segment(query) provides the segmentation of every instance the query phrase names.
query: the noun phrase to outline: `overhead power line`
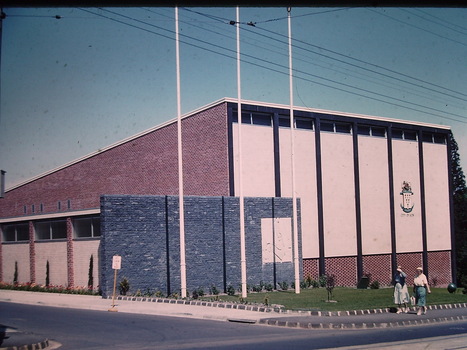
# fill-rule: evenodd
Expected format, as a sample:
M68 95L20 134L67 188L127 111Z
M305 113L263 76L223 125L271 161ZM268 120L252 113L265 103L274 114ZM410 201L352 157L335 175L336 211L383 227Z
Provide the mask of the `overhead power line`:
M353 61L365 64L388 72L394 74L417 81L417 82L429 85L463 96L467 97L467 95L454 90L413 77L409 75L392 70L373 63L368 62L342 54L338 52L316 45L302 41L303 40L294 39L295 42L298 42L307 46L314 47L319 49ZM446 95L450 97L466 101L466 99L459 97L415 83L380 72L352 63L323 54L300 46L294 45L294 48L300 49L344 64L348 65L388 78L401 82L429 90L430 91ZM257 29L267 32L267 33L276 35L280 37L286 37L283 35L257 26ZM283 43L281 40L272 38L269 36L264 36L272 40L276 40Z
M311 53L336 61L340 63L373 73L391 79L436 93L443 94L446 96L464 101L467 101L467 99L456 96L457 95L467 97L467 95L455 90L442 86L402 73L359 59L316 45L302 41L303 40L294 39L294 41L308 46L316 48L322 51L328 52L352 61L373 67L401 77L410 79L419 83L417 83L416 83L384 73L355 64L338 59L325 54L307 49L294 44L293 47ZM277 41L282 44L285 45L286 36L263 28L259 25L254 29L241 28L244 30L261 36L268 39ZM215 17L217 21L226 24L230 22L229 19L217 16L213 16L189 9L184 8L186 11L210 18ZM284 41L262 34L258 33L255 29L261 30L273 35L274 35L284 38ZM435 87L450 92L451 94L420 84L420 83ZM266 21L254 22L255 24L271 21L266 19ZM247 24L251 22L246 22L243 24ZM322 13L328 12L327 10Z
M460 120L430 112L430 110L437 111L441 113L453 115L462 119L465 117L458 115L427 107L423 105L416 104L365 89L360 88L340 82L310 74L310 73L297 70L293 70L298 74L301 74L325 81L328 83L317 82L297 75L297 78L306 81L337 90L385 103L431 115L463 123L467 123L465 120ZM182 43L226 57L230 59L235 59L234 55L235 51L215 44L185 35L180 35L187 39L194 40L198 43L194 44L185 40L180 40ZM259 61L263 64L259 64L242 58L242 62L282 74L288 74L284 71L288 68L279 64L249 55L242 54L245 57ZM166 35L123 21L98 13L84 9L80 9L82 10L122 24L170 39L174 40L173 36ZM172 34L175 33L171 30L124 15L105 9L100 10L117 15L129 20L135 21L141 24L147 25L164 31ZM374 95L379 97L371 97L362 93L358 93L341 88L337 86L330 85L329 83L339 85ZM413 107L401 105L393 102L382 100L381 97L426 109L429 111L424 111ZM215 47L217 49L221 49L228 52L228 54L201 46L200 47L199 43ZM277 67L273 68L264 66L264 63Z
M467 44L451 38L446 36L444 36L432 31L425 28L423 28L399 19L394 17L387 14L382 13L381 11L377 11L373 9L366 9L369 11L376 13L381 16L383 16L389 18L394 21L404 24L431 34L433 35L452 42L459 44L463 46L467 46Z
M298 53L295 56L295 60L301 62L310 63L315 67L319 67L328 70L340 73L350 77L368 82L401 92L405 92L429 101L436 100L440 102L446 103L446 99L442 99L438 96L415 91L407 91L399 85L397 86L393 84L391 86L389 83L385 84L383 80L376 78L362 72L352 71L349 69L341 68L347 72L343 73L340 69L333 66L331 67L318 64L315 58L313 61L311 58L305 59L299 57L302 56L306 57L308 56ZM235 36L229 35L232 31L223 30L222 24L223 25L230 22L227 18L216 17L216 22L221 21L218 23L222 26L217 27L215 24L211 23L208 28L202 25L197 21L190 18L190 20L178 20L180 22L203 31L207 31L211 34L225 38L234 41L236 40ZM288 58L288 53L284 51L284 45L280 46L275 46L270 43L263 45L264 40L260 40L260 41L246 35L243 35L243 42L245 45L249 45L257 49L274 53ZM145 10L156 14L165 18L172 18L169 16L155 11L151 9L145 9ZM251 30L247 34L257 35L255 31ZM200 14L200 11L187 11L196 14ZM248 39L255 40L255 43L250 43ZM274 46L279 50L273 50ZM284 43L279 41L280 45ZM224 35L222 32L228 33ZM450 104L453 105L452 101Z

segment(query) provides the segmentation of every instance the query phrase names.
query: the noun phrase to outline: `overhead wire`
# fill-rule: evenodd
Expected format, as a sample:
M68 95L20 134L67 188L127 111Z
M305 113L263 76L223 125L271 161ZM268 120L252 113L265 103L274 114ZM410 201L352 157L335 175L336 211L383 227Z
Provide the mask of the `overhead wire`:
M403 73L388 69L376 64L368 62L346 55L337 52L323 47L302 41L298 39L293 40L306 46L311 46L347 59L361 63L398 75L411 79L418 82L431 85L441 89L467 97L467 95L451 89L416 78ZM292 47L302 50L351 66L360 69L401 82L423 88L424 89L446 95L450 97L466 101L467 99L459 97L415 83L408 81L404 79L395 77L388 74L384 73L352 63L327 55L296 45ZM257 26L255 29L259 29L268 33L276 35L280 37L286 37L283 35ZM264 37L281 42L279 39L275 39L268 36ZM243 29L247 31L252 29Z
M387 14L382 13L381 11L377 11L373 9L367 8L367 10L378 14L378 15L386 17L391 19L392 20L403 24L423 31L431 34L438 37L467 47L467 44L453 39L449 37L444 36L432 31L407 22L399 19Z
M467 33L467 27L452 23L431 14L419 8L414 9L418 12L422 13L425 15L434 19L440 23L447 27L456 27L463 32L464 35L466 31Z
M383 84L380 80L371 77L361 72L353 72L349 73L349 69L342 68L348 72L344 73L340 72L339 69L326 67L316 63L316 60L311 61L300 58L296 53L294 60L313 64L314 66L344 74L353 78L370 82L376 85L380 85L392 89L397 89L398 93L405 90L398 86ZM274 46L269 42L268 46L264 46L261 41L256 40L254 44L249 42L244 38L255 40L251 37L242 36L244 43L251 45L258 49L262 49L280 55L288 57L288 53L277 51L270 48ZM186 24L211 33L225 37L232 40L236 40L235 36L226 35L219 33L221 27L216 27L216 30L208 29L193 23L195 21L183 21L179 19L179 21ZM405 91L408 93L430 101L435 100L441 101L440 97L410 91L411 92ZM221 22L222 24L231 23L228 19L216 16L216 21ZM185 9L189 12L201 15L205 15L198 11L194 11L189 9ZM354 75L357 74L364 76L373 80L373 81ZM280 46L276 46L280 51L284 49ZM254 28L248 31L250 33L254 32ZM149 10L148 11L160 14L160 13ZM325 11L319 13L330 12L332 11ZM447 101L442 100L443 103ZM169 16L163 15L161 15L167 17ZM254 22L257 23L262 23L260 22ZM268 21L261 21L266 22Z
M411 104L415 106L463 118L462 116L417 104L382 94L366 89L359 88L354 86L322 77L298 70L294 70L295 72L331 83L344 86L377 96L386 98L406 104ZM422 113L427 113L436 116L460 122L464 122L460 120L416 109L382 100L379 98L372 97L327 84L314 81L313 80L297 76L299 79L324 86L341 91L367 98L373 99L378 101L395 105L400 107L407 108L418 111ZM185 38L196 41L219 48L228 52L232 53L232 56L191 43L185 41L181 41L185 44L215 53L233 59L234 50L223 47L206 41L191 37L187 35L181 35ZM281 74L286 74L282 69L287 70L285 66L246 54L242 56L275 66L276 68L266 67L263 65L242 59L243 62L265 69L271 70ZM105 9L100 9L102 10L142 24L148 25L168 32L173 33L171 30L124 15ZM117 22L129 25L136 28L141 28L138 26L132 25L120 20L116 20ZM164 37L173 40L173 37L165 35L161 35ZM98 14L109 19L115 20L114 18ZM151 31L148 32L160 35L161 34Z
M407 74L405 74L383 67L382 66L352 57L340 53L320 46L305 42L301 40L294 39L294 42L298 42L308 46L314 47L320 50L325 51L344 58L361 63L399 75L422 83L431 85L459 95L467 96L467 94L463 94L451 89L435 84L413 77ZM377 74L385 76L395 80L427 89L429 88L406 81L398 78L392 77L383 73L372 70L337 59L314 51L309 52L349 65ZM286 40L287 36L256 26L257 28L272 34L282 37ZM201 12L183 8L188 11L201 15L201 16L212 17L212 16L205 14ZM216 20L217 20L223 23L229 23L228 19L216 16ZM293 45L294 48L305 50L305 49L296 45ZM252 29L242 29L253 33L256 32ZM268 22L271 20L255 22L256 24ZM263 37L274 40L274 39L263 34ZM318 13L334 12L332 11L324 11ZM431 90L435 92L444 93L436 90ZM278 41L283 44L286 42L278 40ZM458 97L445 94L448 96L458 98ZM306 15L318 14L316 13L311 13ZM277 18L275 20L284 19L282 18ZM243 24L247 24L251 22L246 22ZM344 10L345 8L337 10ZM293 16L298 17L300 16Z
M381 94L365 89L346 84L298 70L293 70L299 73L334 84L341 85L367 93L397 101L406 104L411 104L423 108L453 115L460 118L465 118L462 116L450 113L410 102L404 101L404 100ZM465 122L463 121L429 112L423 111L410 107L399 105L395 103L382 100L379 98L371 97L358 93L320 82L313 81L309 79L297 76L297 78L303 80L330 88L378 101L395 105L399 107L408 108L419 112L436 116L460 122ZM255 57L244 53L243 56L269 64L279 68L266 67L260 64L243 59L241 61L261 68L266 69L282 74L288 74L277 68L287 69L287 67L276 63ZM87 10L81 9L85 11L138 29L142 29L148 32L162 36L171 40L175 39L171 36L163 35L159 33L142 28L117 19ZM132 20L142 24L148 25L168 32L173 33L171 30L124 15L105 9L100 10L118 15L126 19ZM206 41L191 37L187 35L183 35L183 37L216 47L231 53L234 55L235 51ZM235 57L185 41L180 41L185 44L211 52L232 59Z
M460 30L453 28L449 25L447 25L440 20L436 20L430 19L427 18L422 15L416 13L416 11L410 9L407 9L403 8L401 10L419 18L430 23L430 25L435 24L463 35L466 35L466 29L462 30ZM421 11L417 11L418 12L422 12L423 15L423 12ZM434 18L437 19L437 18L433 16Z

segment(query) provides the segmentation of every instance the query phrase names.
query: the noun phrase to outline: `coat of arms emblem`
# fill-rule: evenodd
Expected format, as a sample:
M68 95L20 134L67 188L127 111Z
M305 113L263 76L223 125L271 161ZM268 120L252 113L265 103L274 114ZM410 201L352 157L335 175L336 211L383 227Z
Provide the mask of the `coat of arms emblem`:
M408 182L404 181L402 185L402 190L400 194L402 195L402 203L400 204L401 208L404 212L405 213L409 213L413 210L414 204L412 203L412 199L413 193L411 188L411 184Z

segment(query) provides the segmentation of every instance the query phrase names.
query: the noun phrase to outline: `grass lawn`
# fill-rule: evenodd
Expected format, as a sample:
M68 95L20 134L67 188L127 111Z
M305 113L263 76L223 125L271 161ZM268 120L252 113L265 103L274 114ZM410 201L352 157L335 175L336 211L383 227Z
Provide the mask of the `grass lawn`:
M245 301L248 303L264 303L267 297L269 305L277 304L282 305L287 309L294 310L310 310L333 311L360 310L394 307L393 300L393 288L367 289L363 289L336 287L333 291L333 300L336 302L327 302L328 298L328 294L325 288L320 288L302 289L300 294L296 294L293 290L255 293L249 293ZM449 293L446 288L431 288L432 293L427 296L427 305L435 305L457 303L463 303L467 302L467 294L462 294L462 288L458 288L455 293ZM234 296L220 295L218 300L223 301L238 302L240 299L238 295ZM410 287L409 291L412 296L412 291Z

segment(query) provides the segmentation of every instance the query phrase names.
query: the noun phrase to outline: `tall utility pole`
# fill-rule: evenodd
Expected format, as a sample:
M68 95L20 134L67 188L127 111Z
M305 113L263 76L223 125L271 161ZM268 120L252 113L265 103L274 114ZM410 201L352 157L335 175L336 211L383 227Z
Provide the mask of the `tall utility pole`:
M181 297L185 299L187 295L186 276L186 265L185 232L184 207L183 174L183 159L182 140L181 117L181 109L180 66L179 43L178 7L175 7L176 50L176 67L177 101L177 120L178 142L178 175L179 181L179 215L180 237L180 269L181 291Z
M244 210L243 181L242 151L242 122L241 99L241 85L240 62L240 23L239 6L236 9L236 22L237 26L236 30L237 36L237 86L238 102L237 106L238 122L238 155L239 159L238 163L239 189L239 195L240 227L240 239L241 261L241 275L242 297L246 299L247 295L246 249L245 225Z
M290 105L290 125L291 131L290 135L291 139L291 163L292 189L293 211L293 250L294 264L295 286L295 293L300 294L300 281L299 258L298 230L297 213L297 206L295 172L295 146L294 127L295 129L294 120L294 110L293 87L292 51L291 21L291 8L287 7L288 17L288 36L289 58L289 83Z
M1 62L2 44L2 29L3 21L6 17L6 15L3 11L3 9L4 8L0 7L0 77L1 75ZM1 78L0 80L0 98L1 96ZM0 110L0 126L1 124L1 112ZM1 102L0 100L0 104L1 106Z

